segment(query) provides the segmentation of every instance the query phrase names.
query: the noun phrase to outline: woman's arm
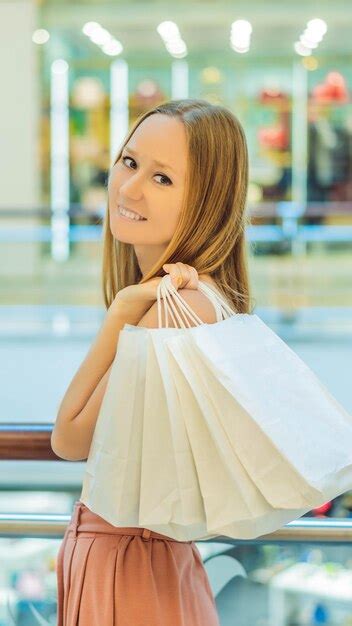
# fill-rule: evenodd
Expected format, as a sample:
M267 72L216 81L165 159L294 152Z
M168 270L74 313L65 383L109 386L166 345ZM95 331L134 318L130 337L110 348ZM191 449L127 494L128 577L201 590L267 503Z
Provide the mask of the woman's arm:
M157 288L161 280L160 276L156 277L143 284L131 285L119 291L116 297L109 308L102 326L88 353L71 382L61 403L51 437L51 446L55 454L63 459L72 461L85 460L88 456L92 438L109 377L111 368L116 352L119 334L125 323L148 326L151 322L152 327L157 327L156 310ZM182 277L181 284L186 284L191 288L180 291L191 292L188 296L191 306L196 296L198 283L198 275L195 268L181 263L177 263L164 266L171 276L176 286L181 271ZM152 308L151 316L147 312Z
M59 407L58 413L51 437L51 446L56 455L67 460L83 460L87 458L96 422L109 377L111 368L115 355L120 331L126 322L126 318L122 316L113 303L108 310L103 323L94 342L91 346L86 356L72 380Z

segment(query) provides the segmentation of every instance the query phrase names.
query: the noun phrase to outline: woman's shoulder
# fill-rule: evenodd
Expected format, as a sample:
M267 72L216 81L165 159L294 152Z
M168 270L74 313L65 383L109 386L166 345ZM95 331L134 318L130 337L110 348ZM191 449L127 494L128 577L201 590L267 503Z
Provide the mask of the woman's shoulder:
M202 274L200 280L208 285L214 290L218 293L222 300L226 300L225 301L232 310L233 308L233 303L229 301L229 299L225 296L220 287L217 283L215 279L208 274Z

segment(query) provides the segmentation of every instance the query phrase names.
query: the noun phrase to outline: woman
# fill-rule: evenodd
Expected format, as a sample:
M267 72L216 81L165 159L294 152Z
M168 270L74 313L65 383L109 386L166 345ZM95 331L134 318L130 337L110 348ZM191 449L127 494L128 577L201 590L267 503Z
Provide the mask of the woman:
M187 99L164 103L143 115L129 133L111 169L108 184L108 210L104 225L103 273L104 296L107 313L98 335L68 388L60 406L51 441L56 455L68 460L85 460L88 455L94 429L116 351L119 333L125 323L157 329L157 287L163 275L170 273L173 284L187 303L205 323L216 323L215 310L208 299L198 288L198 276L220 291L236 311L246 314L250 309L245 234L245 208L248 180L248 156L244 132L236 117L226 109L200 100ZM93 512L81 500L77 502L58 554L58 626L219 626L215 602L200 554L194 542L183 542L140 528L114 526Z

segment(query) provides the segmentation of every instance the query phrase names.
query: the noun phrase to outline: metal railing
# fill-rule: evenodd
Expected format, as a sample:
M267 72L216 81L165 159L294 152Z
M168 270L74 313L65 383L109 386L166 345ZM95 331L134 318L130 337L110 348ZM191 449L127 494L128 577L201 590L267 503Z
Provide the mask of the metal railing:
M232 545L236 545L240 543L251 544L265 544L272 543L276 544L299 543L311 543L328 544L351 545L352 539L352 520L343 518L329 518L322 521L315 518L304 517L297 520L290 522L281 528L273 532L254 539L239 540L220 535L215 538L200 540L198 541L207 542L226 543ZM58 538L62 537L70 520L70 515L59 514L0 513L0 537L18 537L23 536L27 537Z
M32 423L27 424L23 423L0 423L0 460L36 460L38 461L51 460L67 462L56 455L51 448L51 435L54 424Z

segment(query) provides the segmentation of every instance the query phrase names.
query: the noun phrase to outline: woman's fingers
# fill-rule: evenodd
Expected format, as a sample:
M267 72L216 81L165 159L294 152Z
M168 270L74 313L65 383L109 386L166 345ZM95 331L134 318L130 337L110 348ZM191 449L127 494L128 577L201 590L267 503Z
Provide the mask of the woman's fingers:
M170 274L172 283L176 289L181 288L189 288L198 289L198 274L197 270L193 267L189 265L179 262L172 264L164 264L163 268L166 272Z
M189 288L199 289L198 288L198 281L199 279L197 270L192 266L186 265L186 267L188 267L191 274L191 276L190 283L186 286Z

